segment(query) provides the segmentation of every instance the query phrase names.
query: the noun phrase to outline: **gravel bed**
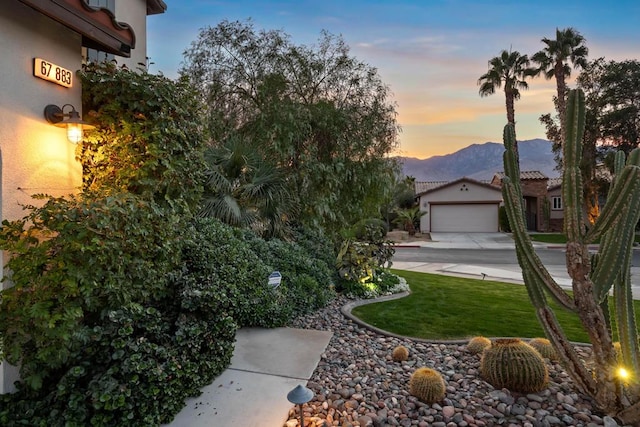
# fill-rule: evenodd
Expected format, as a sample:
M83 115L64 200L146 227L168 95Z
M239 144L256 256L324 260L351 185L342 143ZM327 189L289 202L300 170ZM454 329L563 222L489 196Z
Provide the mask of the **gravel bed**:
M337 426L346 427L366 426L383 427L389 426L450 427L515 426L536 427L540 426L613 427L618 425L613 419L598 413L588 398L576 392L568 375L558 364L549 363L549 386L540 393L524 394L495 389L479 377L480 356L466 353L464 344L429 343L408 339L388 336L361 326L345 317L339 309L351 300L339 296L326 308L294 320L292 327L333 331L334 334L308 384L314 395L313 400L304 405L305 427ZM426 404L409 394L408 385L411 374L418 368L424 366L435 369L443 375L447 386L445 400L435 404ZM409 360L395 363L391 357L392 350L399 345L403 345L410 350ZM298 407L293 407L290 411L285 427L295 427L299 425ZM581 347L577 349L588 358L589 347Z

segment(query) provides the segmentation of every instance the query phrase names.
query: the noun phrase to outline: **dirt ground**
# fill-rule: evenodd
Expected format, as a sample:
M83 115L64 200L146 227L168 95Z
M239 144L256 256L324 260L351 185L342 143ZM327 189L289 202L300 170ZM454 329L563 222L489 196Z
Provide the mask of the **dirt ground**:
M389 231L386 236L387 240L391 240L395 243L404 243L416 241L431 241L429 233L417 233L413 236L409 236L408 233L409 232L397 230Z

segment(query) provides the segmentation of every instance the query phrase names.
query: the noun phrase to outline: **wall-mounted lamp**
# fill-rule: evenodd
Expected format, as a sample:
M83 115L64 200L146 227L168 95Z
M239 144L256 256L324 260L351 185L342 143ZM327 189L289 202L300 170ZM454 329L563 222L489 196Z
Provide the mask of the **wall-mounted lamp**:
M59 127L66 127L67 131L67 137L70 142L76 144L82 141L84 129L93 129L94 127L81 119L80 115L73 105L69 104L64 104L61 108L56 105L50 104L44 108L44 116L48 122ZM68 113L64 113L65 107L69 107L72 109Z

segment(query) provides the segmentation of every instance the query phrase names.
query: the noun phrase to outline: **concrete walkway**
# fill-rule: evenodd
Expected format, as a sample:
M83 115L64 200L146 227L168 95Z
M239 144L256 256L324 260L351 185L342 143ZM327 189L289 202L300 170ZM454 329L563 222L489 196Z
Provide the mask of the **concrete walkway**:
M289 411L293 406L287 399L287 393L298 385L306 385L317 365L332 336L332 332L286 328L265 329L261 328L243 328L237 331L235 347L230 367L226 370L209 385L203 388L200 396L187 401L183 409L168 426L175 427L282 427L287 419Z

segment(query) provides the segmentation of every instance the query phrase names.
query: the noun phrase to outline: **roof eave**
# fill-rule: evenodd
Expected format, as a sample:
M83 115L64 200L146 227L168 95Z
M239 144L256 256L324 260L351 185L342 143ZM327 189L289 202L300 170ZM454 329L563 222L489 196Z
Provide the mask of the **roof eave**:
M147 0L146 5L147 3L147 15L152 15L165 13L166 9L167 11L167 6L163 0Z
M58 22L70 29L82 35L82 46L98 49L105 52L125 57L130 57L131 50L135 48L135 34L132 28L127 24L116 21L115 16L108 9L89 6L84 0L18 0L28 6Z

